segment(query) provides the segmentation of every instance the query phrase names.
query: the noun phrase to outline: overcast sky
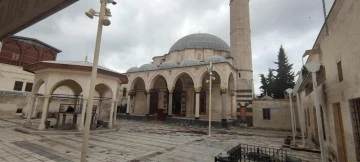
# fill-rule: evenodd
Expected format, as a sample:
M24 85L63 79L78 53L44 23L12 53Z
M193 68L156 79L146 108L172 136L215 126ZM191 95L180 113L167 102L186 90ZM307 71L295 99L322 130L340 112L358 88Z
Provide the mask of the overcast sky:
M125 72L128 68L141 65L152 61L152 57L165 54L176 41L186 35L199 32L212 34L221 38L230 44L229 25L229 0L117 0L117 6L109 5L113 16L111 19L112 25L104 27L101 48L100 65L107 67L120 72ZM259 73L266 73L268 68L277 68L273 62L277 60L277 54L281 44L284 48L290 62L294 64L293 70L298 71L302 64L301 57L305 50L312 47L324 20L321 0L250 0L253 63L255 86L256 93L259 93ZM84 12L91 8L98 10L100 5L98 0L79 0L78 2L17 34L38 39L64 51L58 55L57 60L81 61L88 55L91 62L93 56L97 26L97 19L92 20L85 16ZM327 4L327 10L330 10L333 0L325 0Z

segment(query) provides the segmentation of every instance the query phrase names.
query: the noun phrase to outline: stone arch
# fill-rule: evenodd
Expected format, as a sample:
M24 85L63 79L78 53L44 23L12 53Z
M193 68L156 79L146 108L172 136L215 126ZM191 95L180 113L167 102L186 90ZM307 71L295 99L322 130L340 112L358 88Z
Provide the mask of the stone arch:
M173 94L173 101L171 106L172 110L172 114L175 116L188 117L194 117L195 111L195 97L194 99L195 94L195 90L193 77L188 73L186 72L180 72L174 79L173 87L174 85Z
M149 89L153 89L155 85L155 82L159 80L157 79L161 79L162 84L165 85L166 89L167 88L167 84L168 82L165 77L161 74L158 74L156 75L150 79L150 82Z
M230 92L236 91L235 90L235 79L233 73L230 73L228 77L228 87L227 87Z
M95 86L95 90L99 93L100 96L98 97L105 97L106 92L110 92L110 94L109 98L113 98L112 99L116 96L114 96L114 92L113 92L112 88L105 83L99 83Z
M192 74L186 71L182 70L183 71L179 71L171 81L169 85L170 86L174 86L170 88L172 88L175 87L177 80L184 75L186 75L190 77L194 84L195 84L195 78L191 75Z
M43 79L40 79L38 80L33 84L32 93L35 94L39 93L39 90L42 85L46 83L45 82Z
M215 80L213 80L213 83L218 84L220 84L221 86L221 84L225 79L222 78L220 74L217 70L214 70L213 73L214 78L215 76ZM204 80L208 80L209 78L209 74L206 70L202 72L200 76L200 82L202 86L202 82L203 84ZM208 78L205 78L206 77Z
M145 80L141 77L135 77L137 78L133 79L131 85L130 85L128 94L130 98L130 102L129 100L127 104L130 104L131 109L131 113L138 114L146 114L148 113L147 102L147 94Z
M52 93L58 88L62 86L66 86L70 88L73 92L74 95L80 95L83 90L82 86L77 82L75 80L69 79L65 79L63 80L62 80L54 84L50 89L50 94L54 94Z
M138 81L142 82L144 86L143 88L145 91L146 86L145 81L143 78L138 76L139 77L135 77L135 79L133 79L130 85L129 90L129 91L134 89L136 85L138 82Z

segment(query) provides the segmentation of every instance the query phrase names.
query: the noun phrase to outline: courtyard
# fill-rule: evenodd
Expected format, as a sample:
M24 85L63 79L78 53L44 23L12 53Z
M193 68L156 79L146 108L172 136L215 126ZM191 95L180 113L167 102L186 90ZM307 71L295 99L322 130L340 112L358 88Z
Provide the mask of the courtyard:
M263 130L246 128L214 129L211 137L207 137L207 128L164 124L160 122L142 122L122 120L117 120L117 129L111 132L95 132L90 136L89 145L90 145L88 161L157 161L161 162L166 161L205 161L214 161L214 156L231 148L238 144L248 144L274 148L281 148L285 138L291 132L281 131ZM15 131L14 128L21 127L23 119L12 119L10 120L0 119L0 161L7 161L11 162L22 161L80 161L80 153L82 142L82 135L37 135L27 134ZM300 158L304 161L319 161L320 154L288 150L288 155Z

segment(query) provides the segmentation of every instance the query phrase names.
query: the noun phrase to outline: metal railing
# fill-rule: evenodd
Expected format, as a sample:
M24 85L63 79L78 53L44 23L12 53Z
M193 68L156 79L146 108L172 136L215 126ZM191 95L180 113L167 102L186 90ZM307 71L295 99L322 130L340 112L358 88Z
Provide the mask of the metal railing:
M287 157L287 152L281 148L279 149L263 147L251 145L244 144L240 144L225 152L228 154L221 154L215 157L215 162L239 162L237 161L244 162L286 162L288 158Z

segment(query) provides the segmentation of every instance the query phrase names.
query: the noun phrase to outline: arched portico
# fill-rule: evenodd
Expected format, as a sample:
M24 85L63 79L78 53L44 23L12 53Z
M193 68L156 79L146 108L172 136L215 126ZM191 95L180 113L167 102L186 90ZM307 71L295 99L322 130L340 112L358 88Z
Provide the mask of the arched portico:
M161 75L160 74L156 76L155 76L151 82L150 87L150 93L147 94L150 95L150 103L148 103L149 109L149 114L155 114L155 115L160 117L161 116L165 113L167 113L168 102L167 101L168 95L167 82L165 78ZM164 118L161 118L162 121ZM157 119L161 119L159 118L157 118Z
M172 114L170 114L174 116L185 117L194 117L195 110L194 95L195 93L194 82L192 78L188 73L184 72L179 74L179 75L175 77L176 80L174 85L175 85L174 89L172 93L172 104L171 106L172 110Z
M147 92L145 88L145 82L143 78L139 77L136 77L131 84L128 94L127 113L142 114L146 114L148 113L147 104Z
M44 93L40 96L44 98L41 121L38 127L39 130L43 130L46 128L45 123L47 120L50 102L54 102L50 106L53 112L58 113L65 113L74 115L71 121L81 130L83 130L86 111L86 107L87 103L91 77L92 64L88 62L67 62L46 61L25 67L26 70L35 73L35 82L32 93L34 95L39 92L43 84L43 89ZM92 129L97 123L96 121L101 117L105 120L109 118L109 127L113 127L114 112L114 108L117 102L116 90L119 88L122 83L127 83L127 77L123 75L99 66L97 80L98 81L95 87L94 107L99 107L100 102L100 107L105 104L104 111L98 108L91 117L93 126ZM33 101L28 103L29 110L27 111L32 112L33 106ZM27 123L30 123L23 126L32 126L29 118ZM59 117L57 123L55 126L59 126ZM61 100L57 100L57 98L62 98ZM64 117L61 121L65 121ZM64 87L67 87L68 91Z

